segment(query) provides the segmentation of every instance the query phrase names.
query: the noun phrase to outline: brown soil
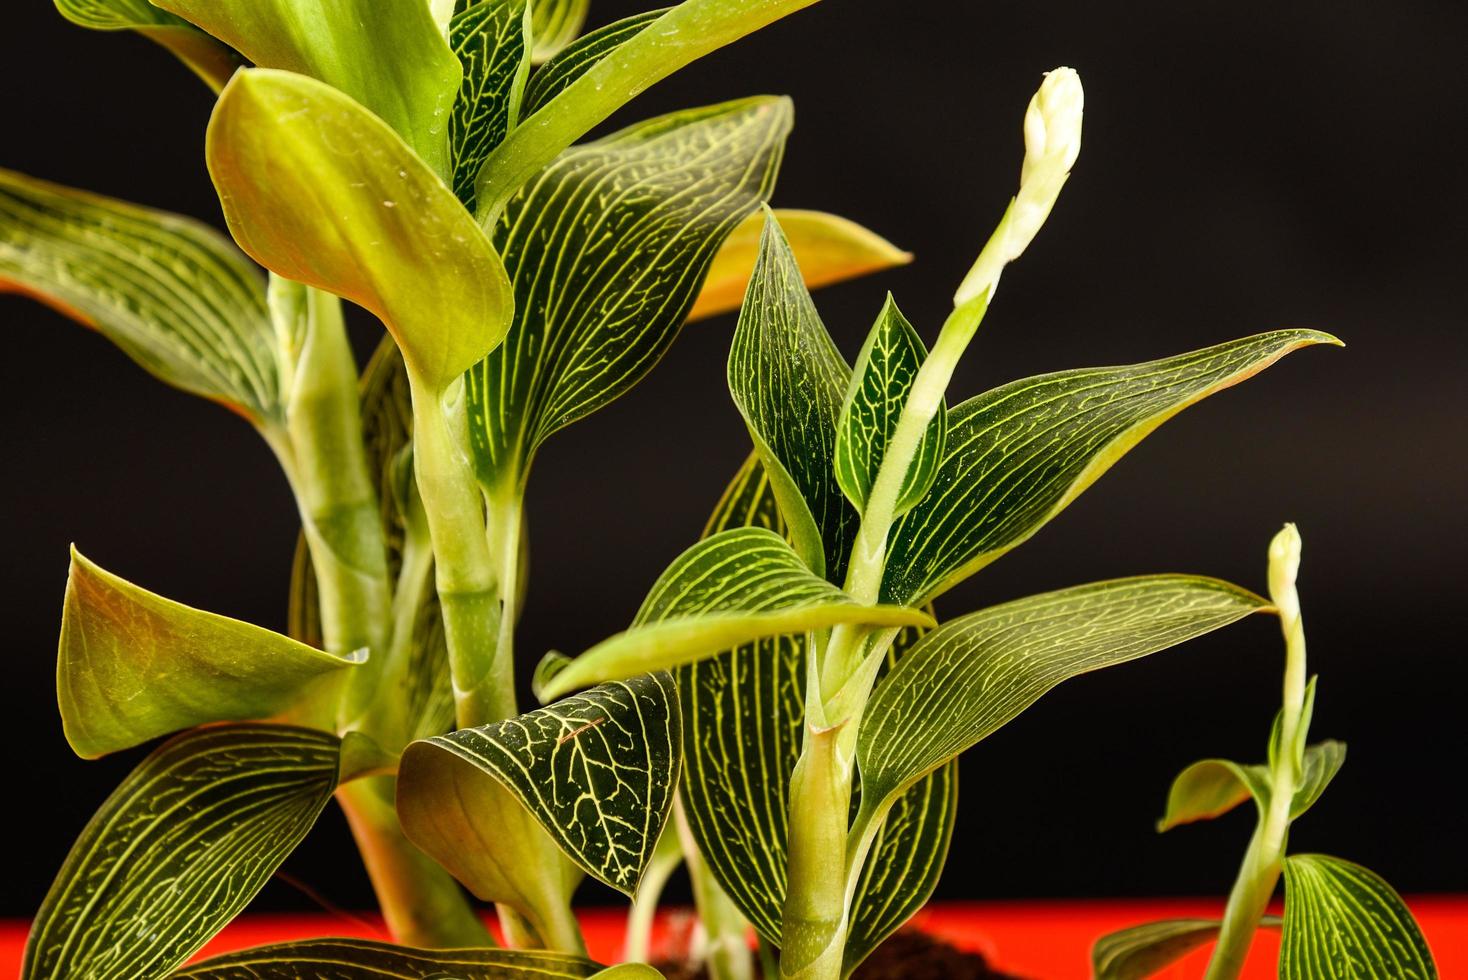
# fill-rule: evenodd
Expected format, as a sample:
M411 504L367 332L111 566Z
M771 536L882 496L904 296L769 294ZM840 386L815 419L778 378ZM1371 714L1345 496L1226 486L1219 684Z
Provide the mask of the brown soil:
M852 980L1020 980L1014 977L992 970L981 955L963 951L914 929L904 929L891 936L854 972ZM656 963L668 980L707 980L708 975L701 965L693 969L685 964ZM756 977L760 976L757 962L755 966Z

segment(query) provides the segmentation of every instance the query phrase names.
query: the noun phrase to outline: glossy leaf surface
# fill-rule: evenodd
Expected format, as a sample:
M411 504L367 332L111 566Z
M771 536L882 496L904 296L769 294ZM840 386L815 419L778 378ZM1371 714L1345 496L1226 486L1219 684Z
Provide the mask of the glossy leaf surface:
M532 74L525 88L522 114L529 116L623 43L643 30L665 12L664 8L633 15L588 33L567 46Z
M576 38L585 22L590 6L590 0L531 0L532 30L534 41L534 61L542 62L557 54Z
M524 480L533 451L554 431L587 415L621 395L649 371L676 338L708 264L725 236L771 190L791 118L789 102L777 99L753 99L671 114L565 153L509 202L493 235L513 275L516 317L506 341L469 374L471 445L481 482L493 487Z
M146 0L54 0L58 11L71 22L95 30L134 30L168 49L218 92L241 61L236 53L178 17L168 13Z
M1092 948L1092 980L1145 980L1194 950L1216 940L1222 921L1209 919L1172 919L1148 923L1120 930L1099 939ZM1266 915L1262 925L1278 927L1280 919Z
M1284 863L1285 911L1278 975L1283 980L1436 980L1438 973L1421 930L1396 891L1376 873L1350 862L1320 854L1287 856Z
M775 219L766 220L759 253L733 338L727 372L730 391L751 433L798 554L831 582L840 582L859 521L836 481L834 469L836 430L851 372L819 318L789 244Z
M508 325L513 300L502 263L477 225L450 191L383 122L331 87L298 75L259 69L239 72L219 98L206 138L207 161L232 232L245 251L282 276L338 294L378 314L399 344L411 373L437 389L448 385L498 343Z
M524 27L526 0L479 0L454 16L449 25L449 42L465 73L449 122L449 141L453 172L452 185L455 193L471 212L475 206L475 182L485 159L502 140L517 120L519 91L528 65Z
M25 292L102 333L155 377L179 388L225 404L258 425L280 420L280 395L272 325L266 308L263 277L226 238L198 222L0 170L0 290Z
M807 289L814 289L909 263L913 256L861 225L840 216L818 211L776 208L773 212L797 259ZM745 219L727 239L712 263L703 289L689 316L692 321L740 309L759 252L764 216L761 212Z
M65 597L58 661L58 697L65 734L73 749L82 757L95 757L195 725L224 720L250 720L279 715L308 698L340 670L357 662L328 654L263 628L189 607L141 589L74 553Z
M196 963L172 975L175 980L446 980L451 977L457 980L579 980L595 975L602 967L583 958L553 952L495 949L426 950L356 939L326 939L268 945L226 954Z
M165 743L134 770L94 815L67 857L33 924L22 975L25 980L73 977L91 980L149 980L164 976L188 958L247 904L314 824L336 785L340 742L326 733L281 726L244 725L200 728Z
M670 669L766 637L828 628L843 622L883 626L932 625L932 620L925 612L905 607L864 605L810 571L781 536L765 529L747 527L727 530L701 541L676 559L654 584L631 628L589 649L546 683L545 696L554 697L582 686L654 670Z
M1207 759L1190 765L1177 776L1170 790L1165 815L1158 823L1158 831L1165 831L1182 824L1214 818L1227 812L1251 797L1263 812L1272 794L1269 768L1264 765L1245 765L1222 759ZM1307 748L1304 754L1304 769L1292 803L1290 816L1292 820L1306 812L1320 796L1344 763L1346 751L1345 743L1329 740Z
M447 121L462 79L461 67L423 0L157 0L157 5L188 20L245 55L254 65L311 76L338 90L386 122L437 174L447 173Z
M576 863L592 876L632 896L667 820L679 774L681 727L673 678L664 673L643 675L622 683L604 685L511 720L413 743L404 754L400 770L400 812L409 836L451 869L460 860L451 852L463 844L438 832L443 816L432 811L459 807L464 796L457 787L468 781L491 779L513 795ZM471 823L481 817L473 812L462 815Z
M1338 342L1329 335L1309 330L1283 330L1251 337L1160 360L1121 367L1072 370L1011 382L949 410L946 446L932 490L920 504L898 521L891 532L883 591L883 601L918 603L931 599L1024 541L1063 509L1138 442L1173 415L1209 395L1251 377L1291 351L1314 344Z
M838 419L834 466L839 486L859 512L864 509L918 372L927 356L926 347L889 294L858 358ZM912 508L933 485L946 434L946 412L941 403L924 433L902 481L892 512L899 515Z

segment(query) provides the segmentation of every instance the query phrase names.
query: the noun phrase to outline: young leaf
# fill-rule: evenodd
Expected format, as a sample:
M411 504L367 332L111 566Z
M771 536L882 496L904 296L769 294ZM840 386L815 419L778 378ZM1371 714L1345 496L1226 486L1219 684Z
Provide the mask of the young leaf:
M1170 790L1165 814L1156 827L1161 833L1179 825L1218 817L1252 796L1262 813L1271 797L1269 768L1264 765L1245 765L1222 759L1207 759L1190 765L1177 776ZM1291 809L1291 820L1307 812L1339 770L1345 759L1346 744L1331 740L1309 747L1304 754L1304 771L1296 789Z
M471 446L480 480L491 487L523 482L536 447L554 431L588 415L623 394L649 371L676 338L708 265L727 233L771 191L792 117L788 100L758 98L676 113L636 125L606 139L568 151L509 202L493 235L514 277L516 319L504 344L474 369L468 377Z
M589 0L531 0L532 34L534 41L534 60L538 63L543 62L557 54L577 37L586 19L589 9Z
M181 19L158 8L147 0L54 0L58 11L71 22L90 29L110 31L132 29L169 50L217 92L242 61L236 53Z
M603 967L585 958L542 950L476 949L435 950L419 949L360 939L323 939L267 945L225 954L195 963L173 974L171 980L371 980L531 980L570 980L595 976Z
M64 606L57 670L58 699L66 738L78 755L92 759L196 724L277 716L311 699L340 669L361 661L336 657L259 627L191 608L146 591L106 571L73 550Z
M945 452L930 494L895 524L890 538L882 600L917 605L938 595L1030 537L1154 429L1189 405L1254 375L1293 350L1319 343L1338 344L1332 336L1309 330L1285 330L1255 336L1156 361L1120 367L1072 370L1016 381L971 399L949 412Z
M517 121L519 92L528 69L525 32L526 0L479 0L454 16L449 25L449 42L464 69L464 77L449 122L450 157L453 169L452 186L457 196L472 213L475 205L475 182L484 161Z
M281 726L242 725L201 728L166 742L139 765L96 812L69 853L32 926L22 971L23 980L82 977L92 980L151 980L163 977L193 954L248 903L314 824L336 785L340 742L330 734Z
M927 355L926 347L889 294L858 358L838 419L835 450L835 476L842 490L859 511L863 511L919 369ZM914 507L933 484L946 435L946 413L940 401L904 477L893 509L896 516Z
M758 257L732 341L727 373L731 394L750 431L799 555L832 583L843 581L846 562L859 522L837 483L834 468L837 425L851 372L821 323L789 244L774 216L767 216Z
M205 154L231 230L245 251L280 275L342 295L379 315L400 346L411 373L437 389L449 385L500 341L509 322L514 301L503 266L491 245L452 193L382 121L336 90L312 79L284 72L255 69L239 72L221 95L208 128Z
M0 170L0 290L27 293L103 334L155 377L179 388L225 404L258 425L282 421L273 332L260 273L223 236L198 222Z
M679 666L761 638L828 628L843 622L884 626L933 625L929 614L906 607L861 605L835 586L812 574L781 536L760 528L735 528L705 539L680 555L657 580L630 628L587 650L545 683L544 697L552 698L591 684Z
M405 831L417 843L457 875L464 864L462 840L442 832L446 812L462 808L463 786L488 779L509 793L534 816L567 855L591 875L630 896L634 894L668 816L679 773L681 728L673 679L663 672L599 687L514 719L412 743L401 758L399 805ZM458 816L471 825L483 817L471 811ZM490 859L513 860L513 854L500 854Z
M1100 582L1028 597L952 620L925 636L874 691L860 729L856 750L863 782L861 809L853 835L864 832L904 788L1002 727L1058 683L1081 674L1151 654L1269 608L1266 600L1225 582L1194 576L1160 575Z
M1099 939L1092 948L1092 980L1144 980L1196 949L1216 939L1222 924L1220 920L1198 919L1173 919L1148 923L1120 930ZM1278 927L1279 919L1265 916L1264 925Z
M630 16L593 31L572 42L532 74L526 86L521 112L525 116L532 114L611 52L662 16L669 8L662 8Z
M811 210L773 209L776 219L797 259L807 288L813 289L910 263L912 256L861 225L837 215ZM740 308L758 255L765 216L759 212L746 218L727 239L712 263L703 288L688 318L691 322Z
M394 129L437 174L447 174L446 122L461 82L461 67L423 0L156 0L156 5L177 14L233 47L260 68L279 69L316 78L360 103Z
M1436 980L1438 973L1426 941L1406 905L1386 881L1364 867L1327 855L1305 854L1285 858L1285 912L1278 974L1281 980L1336 980L1343 977L1401 980Z

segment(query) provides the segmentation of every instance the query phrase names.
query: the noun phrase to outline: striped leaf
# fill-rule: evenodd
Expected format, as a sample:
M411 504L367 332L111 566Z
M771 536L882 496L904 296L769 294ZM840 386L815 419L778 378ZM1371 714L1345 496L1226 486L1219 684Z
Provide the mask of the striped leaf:
M1436 980L1438 972L1421 930L1398 894L1380 876L1356 864L1321 854L1293 855L1284 860L1285 910L1278 976L1284 980Z
M779 225L796 257L809 290L910 263L912 256L861 225L837 215L811 210L773 209ZM703 289L688 318L696 320L740 309L758 254L765 217L761 212L745 219L727 239L712 263Z
M166 976L195 952L246 905L311 828L336 786L340 742L330 734L281 726L241 725L200 728L167 742L142 762L96 812L71 850L35 919L26 949L22 979L150 980Z
M912 387L928 351L889 293L884 305L862 349L844 399L837 425L834 466L837 482L857 510L863 512ZM946 433L946 413L941 402L920 441L897 494L893 513L899 515L911 509L928 491L936 475Z
M535 112L607 55L665 13L667 7L630 16L588 33L567 46L531 75L525 89L522 114L527 116Z
M1092 980L1142 980L1155 974L1193 951L1215 940L1222 925L1220 920L1198 919L1172 919L1148 923L1120 930L1099 939L1092 948ZM1262 925L1278 928L1280 920L1272 916L1266 916Z
M460 86L462 70L424 0L157 0L157 5L184 18L242 53L253 65L311 76L346 94L386 122L438 175L448 174L447 122Z
M242 61L236 53L183 20L158 8L147 0L53 0L59 12L75 24L95 30L134 30L169 50L217 92Z
M1160 360L1121 367L1072 370L1011 382L949 410L946 448L931 493L893 526L882 591L884 601L917 604L940 594L1030 537L1154 429L1183 409L1209 395L1251 377L1291 351L1314 344L1339 342L1331 336L1311 330L1285 330L1255 336Z
M833 582L843 581L846 563L859 521L837 482L834 469L836 430L851 372L820 320L788 241L773 216L768 216L761 236L760 249L733 338L727 373L730 390L751 434L797 552L815 570Z
M1190 765L1176 777L1170 790L1165 814L1156 827L1160 833L1182 824L1216 818L1252 797L1262 814L1267 808L1271 795L1271 778L1268 766L1241 764L1223 759L1206 759ZM1296 819L1310 808L1333 779L1345 761L1346 747L1342 742L1330 740L1306 748L1302 775L1291 806L1290 820Z
M230 229L245 251L281 276L339 294L378 314L402 350L411 375L437 390L450 384L501 340L514 303L502 262L476 224L449 190L382 121L339 92L313 79L278 71L253 69L237 73L219 100L209 126L205 151Z
M518 121L519 97L529 65L526 48L525 25L526 0L480 0L454 16L449 24L449 44L463 67L464 76L449 122L450 155L453 169L452 186L457 196L471 212L475 207L475 182L485 159Z
M481 876L478 867L516 861L516 853L495 840L494 809L466 808L464 801L507 793L530 812L566 854L591 876L626 894L633 895L667 821L679 772L681 727L673 678L664 672L602 686L510 720L416 742L405 751L400 768L399 808L406 834L485 898L502 870ZM489 854L466 854L462 826L481 827Z
M543 62L555 55L576 39L588 15L590 0L531 0L532 34L534 41L533 59L538 63Z
M199 724L279 716L293 710L308 711L322 701L330 711L340 669L361 661L328 654L272 632L237 620L197 610L146 591L106 571L74 551L64 603L57 673L58 699L66 738L78 755L90 758L137 745L150 739Z
M1024 598L952 620L925 636L876 688L865 712L857 742L858 764L863 777L861 811L852 834L859 837L875 830L888 806L910 785L1005 725L1056 684L1083 673L1133 660L1175 645L1269 607L1266 600L1225 582L1194 576L1164 575L1100 582Z
M218 956L192 965L173 974L173 980L448 980L581 980L595 975L602 967L583 958L555 952L496 949L425 950L357 939L325 939L263 946Z
M725 236L771 190L792 115L786 100L761 98L670 114L565 153L509 202L493 234L513 278L516 317L505 342L468 375L470 436L477 472L486 486L514 488L523 482L536 447L554 431L590 414L624 393L646 374L674 341L712 258Z
M266 304L263 278L226 238L198 222L0 170L0 289L27 293L103 334L143 368L171 385L227 405L257 425L281 424L282 414L273 330Z
M543 691L549 699L591 684L677 667L756 640L853 623L881 626L929 626L933 621L927 613L912 608L862 604L810 571L781 536L765 529L745 527L726 530L705 539L678 556L654 585L630 628L589 649L548 680Z

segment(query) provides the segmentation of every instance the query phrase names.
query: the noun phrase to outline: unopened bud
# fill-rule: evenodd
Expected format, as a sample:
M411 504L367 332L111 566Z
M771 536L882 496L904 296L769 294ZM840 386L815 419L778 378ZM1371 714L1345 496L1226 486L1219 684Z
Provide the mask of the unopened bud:
M1288 623L1299 617L1300 611L1296 582L1301 558L1302 540L1294 523L1287 523L1272 541L1269 547L1269 567L1268 578L1271 599L1278 609L1282 620Z

